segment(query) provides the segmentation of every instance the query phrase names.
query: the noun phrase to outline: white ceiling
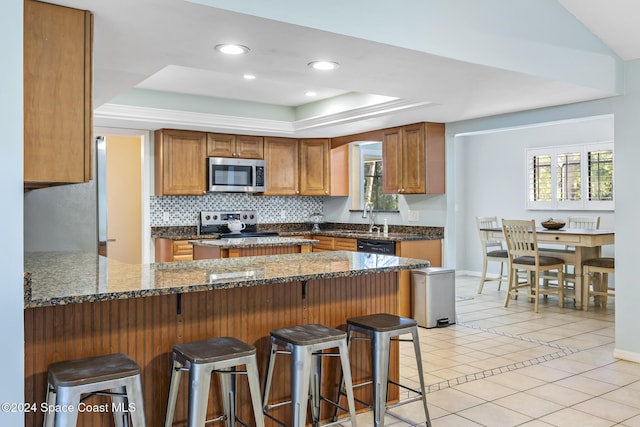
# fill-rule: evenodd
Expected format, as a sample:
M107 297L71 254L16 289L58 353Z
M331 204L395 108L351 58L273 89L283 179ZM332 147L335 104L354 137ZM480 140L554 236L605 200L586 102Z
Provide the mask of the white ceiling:
M613 96L614 92L483 64L469 62L335 33L205 6L179 0L53 0L54 3L91 10L95 16L94 43L94 105L97 126L152 129L163 127L190 127L208 130L305 136L332 136L421 121L448 122ZM640 10L640 0L557 0L624 60L640 58L640 27L637 23ZM201 106L209 102L219 110L203 114L197 125L184 122L171 123L171 114L162 115L164 121L131 117L136 113L113 114L113 101L133 88L197 96ZM382 95L396 101L373 104L339 106L340 95L350 93ZM291 119L261 117L262 122L249 124L255 116L239 123L237 119L243 115L241 108L252 112L257 107L291 112ZM224 56L214 51L213 46L225 42L239 42L252 48L249 54L237 57ZM316 58L340 61L340 69L330 72L318 72L305 65ZM318 117L296 117L305 109L318 112ZM336 100L317 107L305 104L323 99ZM162 105L165 110L185 110L184 105ZM311 100L304 93L310 89L319 95ZM245 72L258 77L250 81L241 78ZM226 111L225 100L236 101Z

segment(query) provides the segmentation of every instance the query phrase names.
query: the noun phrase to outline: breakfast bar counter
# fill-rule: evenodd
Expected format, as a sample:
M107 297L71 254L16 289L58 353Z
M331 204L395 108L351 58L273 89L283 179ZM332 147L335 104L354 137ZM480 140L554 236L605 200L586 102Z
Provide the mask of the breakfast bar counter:
M46 395L47 367L52 362L96 355L120 352L127 354L141 366L147 426L162 426L166 407L173 344L232 335L256 347L261 375L265 373L269 336L271 329L309 323L320 323L332 327L344 327L347 318L381 312L398 313L398 276L400 271L428 267L428 261L364 253L337 251L326 252L135 265L121 263L94 254L80 253L25 253L25 371L25 399L40 406ZM354 380L364 379L369 369L367 345L352 347L351 359ZM114 422L110 413L81 414L81 425L107 426ZM246 385L240 380L238 396L241 416L251 421ZM339 379L331 362L326 370L325 392L330 395L336 391ZM177 422L185 423L187 402L186 388L181 390L175 418ZM288 388L288 372L281 370L276 392L286 396ZM399 377L398 347L392 351L391 378ZM42 424L42 412L26 414L26 425ZM209 415L219 412L221 401L211 397ZM370 398L369 392L364 388L358 391L360 398ZM91 399L99 404L107 403L106 397L97 396ZM390 387L390 397L398 396L397 387ZM281 416L287 418L288 408L283 406Z

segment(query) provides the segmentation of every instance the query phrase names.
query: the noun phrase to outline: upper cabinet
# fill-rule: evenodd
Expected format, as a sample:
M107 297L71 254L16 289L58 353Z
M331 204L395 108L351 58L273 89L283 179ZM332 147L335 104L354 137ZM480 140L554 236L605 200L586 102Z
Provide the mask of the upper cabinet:
M266 188L265 195L299 195L299 160L298 139L275 137L264 137L264 154L266 165Z
M92 176L92 46L93 20L91 12L28 0L24 4L24 188L34 188L64 184L88 182Z
M264 159L264 144L262 136L235 135L227 134L207 133L207 157L234 157L241 158Z
M206 191L206 164L207 134L203 132L164 129L155 131L155 195L204 195Z
M383 132L383 193L402 194L443 194L445 190L445 146L444 123L419 123L402 127L387 129Z
M330 139L302 139L299 141L300 195L312 195L323 196L330 195L330 169L331 165L330 148Z

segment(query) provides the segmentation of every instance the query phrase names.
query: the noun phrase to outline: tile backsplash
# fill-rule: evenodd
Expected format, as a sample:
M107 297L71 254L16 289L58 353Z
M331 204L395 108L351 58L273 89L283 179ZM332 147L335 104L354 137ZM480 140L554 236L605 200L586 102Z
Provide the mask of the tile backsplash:
M196 225L198 221L198 212L206 211L256 210L259 223L279 223L306 222L310 213L323 213L323 197L295 196L262 196L243 193L211 193L204 196L150 196L150 212L151 226L181 226ZM164 219L168 214L168 220Z

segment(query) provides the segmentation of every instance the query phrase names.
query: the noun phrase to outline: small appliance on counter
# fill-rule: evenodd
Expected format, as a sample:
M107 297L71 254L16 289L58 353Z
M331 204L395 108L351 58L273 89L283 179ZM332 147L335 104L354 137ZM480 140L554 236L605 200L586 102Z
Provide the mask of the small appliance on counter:
M200 212L200 229L199 231L201 235L212 234L220 234L220 238L264 237L265 236L278 236L277 231L258 231L258 223L256 210L246 210L244 211L204 211Z
M313 223L312 232L321 232L319 224L324 222L324 215L320 213L313 213L309 215L309 222Z

